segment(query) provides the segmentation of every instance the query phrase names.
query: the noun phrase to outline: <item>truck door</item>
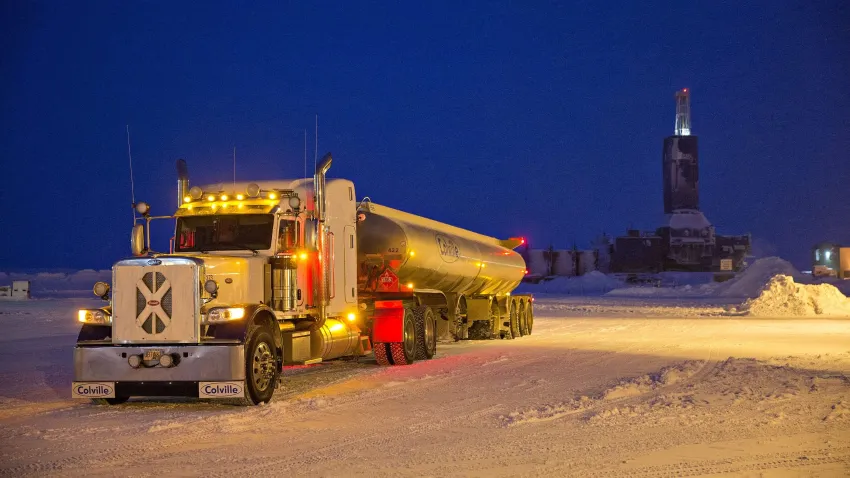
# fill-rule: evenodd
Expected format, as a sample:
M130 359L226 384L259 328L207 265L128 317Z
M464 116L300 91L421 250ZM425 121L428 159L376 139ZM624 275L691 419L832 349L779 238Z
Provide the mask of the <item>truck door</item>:
M344 294L346 303L356 303L357 274L357 257L355 231L354 226L345 226L344 231Z

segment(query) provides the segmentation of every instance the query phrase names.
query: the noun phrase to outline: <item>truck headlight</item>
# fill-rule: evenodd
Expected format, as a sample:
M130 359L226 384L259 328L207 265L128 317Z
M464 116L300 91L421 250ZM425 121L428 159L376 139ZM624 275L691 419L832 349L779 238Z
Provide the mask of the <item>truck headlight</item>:
M232 307L230 308L214 308L209 311L207 315L207 322L212 323L244 319L245 314L245 309L241 307Z
M111 316L104 311L99 309L82 309L78 311L78 321L82 323L101 325L111 325Z

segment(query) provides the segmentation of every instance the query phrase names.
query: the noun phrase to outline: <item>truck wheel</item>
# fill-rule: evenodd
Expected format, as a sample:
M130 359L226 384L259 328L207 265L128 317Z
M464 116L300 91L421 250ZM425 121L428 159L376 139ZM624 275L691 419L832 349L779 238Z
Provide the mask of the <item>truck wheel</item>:
M114 398L102 398L92 399L92 403L98 405L115 405L122 404L129 400L129 397L116 397Z
M384 343L377 343L373 345L373 351L376 361L379 365L386 366L391 365L390 359L391 357L391 352L388 352L388 344Z
M531 335L533 327L533 308L532 303L529 302L526 308L526 313L527 335Z
M390 343L390 349L393 365L405 365L413 363L416 358L416 330L413 311L405 307L403 319L403 342Z
M520 335L523 336L529 335L527 319L526 310L526 306L524 302L520 302L519 308L517 314Z
M246 403L254 405L269 402L273 395L280 371L277 351L273 337L266 327L252 327L246 349Z
M509 327L511 338L518 338L522 336L520 328L520 320L517 307L515 305L511 307L509 323Z
M436 330L436 322L432 308L425 306L420 306L413 309L413 314L416 331L416 360L430 359L435 355L437 343Z

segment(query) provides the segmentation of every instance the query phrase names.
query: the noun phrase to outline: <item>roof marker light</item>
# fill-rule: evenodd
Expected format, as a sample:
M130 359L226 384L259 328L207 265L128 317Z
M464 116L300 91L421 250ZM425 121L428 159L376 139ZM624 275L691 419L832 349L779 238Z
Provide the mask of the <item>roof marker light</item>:
M192 198L191 197L187 195L188 196L184 196L183 201L184 203L188 203L191 202Z
M276 199L277 197L275 193L271 193L268 195L269 199Z
M208 201L213 201L215 200L215 196L213 195L208 195L207 198Z
M223 195L219 198L223 201L227 201L228 200L228 196L225 194L226 195Z
M236 199L241 201L242 200L244 199L244 195L242 194L237 194L236 197Z

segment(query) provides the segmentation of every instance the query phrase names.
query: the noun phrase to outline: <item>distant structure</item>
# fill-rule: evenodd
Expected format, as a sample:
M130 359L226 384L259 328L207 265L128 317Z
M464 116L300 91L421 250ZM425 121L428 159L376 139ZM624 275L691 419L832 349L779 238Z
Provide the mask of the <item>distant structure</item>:
M625 235L611 239L603 236L592 244L591 250L565 249L531 249L528 245L523 253L529 270L525 280L533 282L559 276L579 276L595 270L605 273L650 274L666 271L718 272L725 277L743 267L752 247L750 235L725 236L716 234L715 228L699 208L699 161L697 137L692 134L690 99L690 91L685 87L675 93L676 111L673 135L664 139L662 155L663 208L667 223L651 232L629 229ZM847 273L850 277L850 252L848 255Z
M812 274L816 277L835 277L841 279L850 279L850 247L831 242L824 242L816 245L812 248Z
M0 286L0 300L25 300L30 299L30 281L13 281L11 286Z
M697 137L691 135L690 103L688 89L681 89L676 94L676 111L674 135L666 138L663 143L662 163L663 171L663 186L664 210L665 214L674 214L678 210L699 210L699 181L698 142Z
M751 240L749 235L729 236L717 235L714 227L699 209L699 161L697 136L692 135L689 90L685 88L675 92L676 111L673 135L664 139L662 157L663 205L668 224L658 228L652 233L630 230L627 235L616 238L612 263L612 272L657 272L669 270L731 272L741 269L749 252Z

